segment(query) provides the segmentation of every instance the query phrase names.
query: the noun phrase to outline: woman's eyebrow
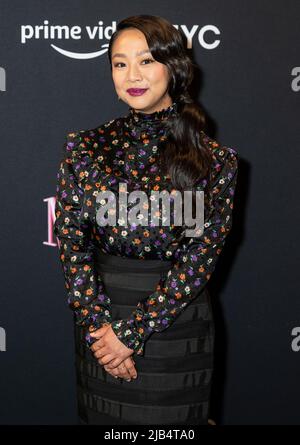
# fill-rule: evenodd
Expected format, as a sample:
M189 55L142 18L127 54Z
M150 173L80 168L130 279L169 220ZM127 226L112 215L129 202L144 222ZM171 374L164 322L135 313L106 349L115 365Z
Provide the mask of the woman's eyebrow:
M149 49L143 49L145 50L138 51L136 54L136 56L139 56L146 53L150 53ZM126 54L122 53L116 53L112 56L112 60L115 57L126 57Z

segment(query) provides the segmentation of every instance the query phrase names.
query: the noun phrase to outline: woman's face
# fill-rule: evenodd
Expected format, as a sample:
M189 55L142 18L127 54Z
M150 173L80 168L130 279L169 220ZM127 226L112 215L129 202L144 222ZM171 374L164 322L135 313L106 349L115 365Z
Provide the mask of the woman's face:
M151 113L166 108L172 104L172 100L167 91L169 76L166 65L160 63L153 58L149 50L144 34L140 31L136 29L126 29L119 34L114 43L112 49L112 77L117 95L126 103L137 111L147 113ZM126 90L135 88L148 89L141 95L133 96ZM142 54L138 54L144 50L149 51Z

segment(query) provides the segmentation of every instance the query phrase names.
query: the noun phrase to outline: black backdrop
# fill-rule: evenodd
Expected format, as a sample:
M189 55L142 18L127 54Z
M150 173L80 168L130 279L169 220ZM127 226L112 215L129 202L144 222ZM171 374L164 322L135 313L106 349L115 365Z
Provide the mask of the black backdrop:
M299 30L300 3L295 0L275 1L257 0L153 1L141 5L140 1L93 0L37 1L2 0L0 6L1 201L1 337L0 424L63 424L76 422L72 316L67 306L62 274L56 245L48 245L49 218L47 203L53 204L58 166L66 133L72 130L92 128L127 111L126 104L118 102L112 81L106 51L94 58L70 57L52 46L79 54L88 54L106 48L113 23L133 14L147 13L161 16L189 32L195 27L194 36L187 45L199 68L194 88L196 97L204 107L209 119L208 133L225 145L234 147L241 157L233 229L210 283L217 323L215 382L212 401L212 418L223 424L299 424L299 348L300 344L299 253L298 236L299 226L299 91L300 87ZM80 26L81 38L47 38L43 31L40 35L31 31L37 26L47 25ZM103 24L104 35L93 39L87 35L85 26L98 26ZM216 28L203 34L205 46L198 37L208 24Z

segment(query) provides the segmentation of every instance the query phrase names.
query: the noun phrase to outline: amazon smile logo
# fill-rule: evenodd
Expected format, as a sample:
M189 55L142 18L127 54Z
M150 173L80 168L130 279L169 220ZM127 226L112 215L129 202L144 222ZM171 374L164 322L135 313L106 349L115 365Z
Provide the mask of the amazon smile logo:
M48 20L44 20L43 25L38 26L26 25L21 25L21 43L24 44L31 40L43 40L47 41L56 40L57 41L80 40L86 36L89 40L103 40L108 41L116 29L116 21L112 21L112 25L104 27L102 21L99 21L97 26L88 26L82 27L78 25L71 26L65 25L50 25ZM50 46L59 53L67 57L75 59L92 59L103 55L107 51L108 43L103 43L98 51L88 52L74 52L62 47L62 45L50 43Z
M108 49L109 44L107 43L116 29L117 21L112 21L112 25L104 26L103 21L99 21L97 25L80 27L79 25L68 26L70 25L60 25L50 24L48 20L44 20L42 25L21 25L21 43L26 44L34 40L43 40L48 43L52 49L64 56L75 59L90 59L102 56ZM220 43L220 39L215 37L220 34L220 30L214 25L205 25L201 27L198 25L192 25L190 29L185 25L172 25L178 29L180 27L183 33L186 37L187 47L189 49L193 47L194 40L205 49L215 49ZM91 52L90 51L82 52L71 51L68 47L68 41L73 40L81 40L83 39L99 41L100 45L99 50ZM55 40L55 44L50 42Z

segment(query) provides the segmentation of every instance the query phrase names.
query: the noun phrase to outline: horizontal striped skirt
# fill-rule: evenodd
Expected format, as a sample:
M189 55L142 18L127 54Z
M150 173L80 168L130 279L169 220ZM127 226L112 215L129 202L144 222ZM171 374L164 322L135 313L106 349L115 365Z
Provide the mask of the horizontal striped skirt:
M122 378L116 379L104 370L85 343L85 330L74 323L75 339L77 389L78 413L81 424L126 425L207 425L209 413L209 406L213 367L214 329L210 298L206 286L166 330L151 334L145 344L143 356L132 354L137 372L137 379L128 382ZM95 261L96 269L112 302L112 320L127 318L140 300L148 297L154 290L159 280L165 277L172 265L171 261L133 259L110 255L97 251Z

